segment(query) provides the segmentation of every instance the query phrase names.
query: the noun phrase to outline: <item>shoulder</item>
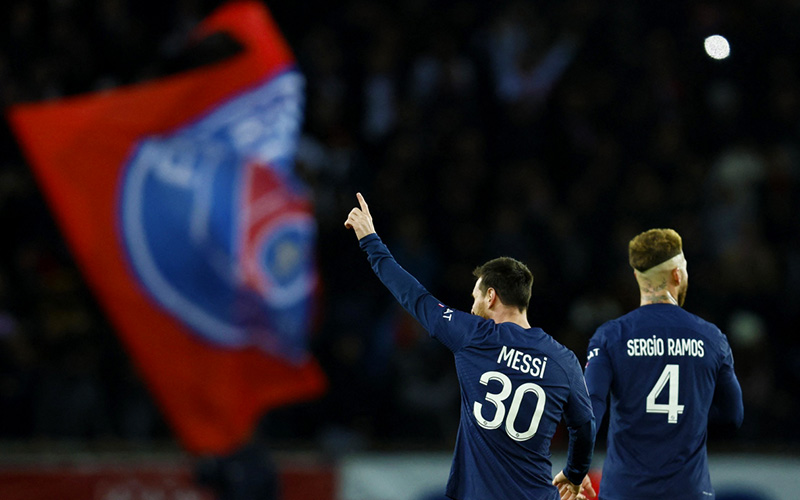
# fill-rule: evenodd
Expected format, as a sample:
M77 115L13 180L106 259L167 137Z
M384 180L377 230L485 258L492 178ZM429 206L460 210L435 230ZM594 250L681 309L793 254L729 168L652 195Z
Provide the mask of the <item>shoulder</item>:
M612 341L618 339L623 329L623 325L630 313L625 315L605 322L598 327L591 339L592 342L601 342Z
M723 342L727 343L726 337L722 332L718 326L711 322L704 319L697 315L682 308L678 308L682 328L688 328L708 340L714 342Z
M454 352L472 346L482 345L496 337L497 326L495 322L460 310L448 307L438 302L438 307L433 308L435 311L430 321L430 332L433 337L441 341Z
M531 330L537 330L537 334L543 336L539 344L540 348L566 373L570 375L578 374L582 375L582 370L578 359L574 352L556 340L551 336L542 330L537 328Z
M723 355L727 353L730 349L727 337L716 324L715 324L685 310L684 312L687 318L691 323L693 329L699 333L709 342Z
M686 309L681 309L686 318L699 330L719 335L723 335L721 331L715 324L708 321L695 314L685 310Z

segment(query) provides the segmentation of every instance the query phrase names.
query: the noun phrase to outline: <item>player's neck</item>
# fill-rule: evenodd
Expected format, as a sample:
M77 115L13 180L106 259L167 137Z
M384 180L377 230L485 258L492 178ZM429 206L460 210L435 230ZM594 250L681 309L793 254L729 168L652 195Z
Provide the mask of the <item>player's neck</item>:
M497 323L513 323L527 329L532 328L528 321L526 312L520 312L516 309L512 309L506 308L506 309L494 311L490 318Z
M640 290L641 297L640 306L652 304L664 304L679 305L674 295L668 290L650 291Z
M637 273L636 276L639 287L640 295L640 306L652 304L666 304L679 305L676 299L678 287L666 272L652 275Z

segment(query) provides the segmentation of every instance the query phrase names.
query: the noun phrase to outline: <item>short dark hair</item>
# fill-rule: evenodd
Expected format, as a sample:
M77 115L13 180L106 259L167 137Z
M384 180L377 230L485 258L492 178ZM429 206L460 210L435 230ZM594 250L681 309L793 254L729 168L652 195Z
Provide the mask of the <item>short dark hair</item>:
M530 301L533 281L533 275L526 265L519 261L509 257L500 257L489 261L473 270L473 275L482 280L478 288L484 293L490 288L494 289L502 303L507 306L515 306L522 312L527 309Z
M679 234L673 229L651 229L641 233L629 241L629 265L640 272L644 272L653 267L674 257L682 252L682 240Z

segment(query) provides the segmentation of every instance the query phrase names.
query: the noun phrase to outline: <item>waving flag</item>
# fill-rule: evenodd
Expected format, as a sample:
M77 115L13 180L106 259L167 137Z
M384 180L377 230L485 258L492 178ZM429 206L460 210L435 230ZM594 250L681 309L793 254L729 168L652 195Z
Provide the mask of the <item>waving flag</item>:
M257 2L241 1L225 5L199 25L197 37L225 31L245 48L241 53L215 64L151 82L52 102L16 106L9 114L10 122L81 268L179 438L188 450L198 453L226 453L247 440L258 417L270 408L317 396L325 389L324 375L306 350L317 280L314 259L315 225L309 200L292 169L302 119L304 82L291 52L265 8Z

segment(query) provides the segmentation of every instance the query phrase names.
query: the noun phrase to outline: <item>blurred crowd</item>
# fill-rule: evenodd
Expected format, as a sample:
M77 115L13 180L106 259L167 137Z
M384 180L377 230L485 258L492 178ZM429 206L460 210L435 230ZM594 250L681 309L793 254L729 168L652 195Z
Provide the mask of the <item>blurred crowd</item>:
M313 190L319 230L318 257L324 292L312 347L330 379L330 392L318 401L276 411L265 419L264 430L274 441L340 449L395 445L450 446L458 421L459 395L451 353L427 336L380 285L343 221L360 190L369 201L376 228L399 262L445 304L470 310L473 268L494 256L510 255L527 263L536 277L529 318L585 360L587 343L597 325L638 306L638 292L627 259L627 241L651 227L672 227L682 235L691 278L686 308L719 326L729 337L745 399L745 423L738 432L710 433L719 441L765 447L798 445L800 434L794 417L800 410L800 142L800 30L800 3L795 0L668 2L576 0L511 1L421 0L268 1L308 80L306 118L296 166ZM0 149L0 439L29 441L43 439L107 440L138 444L169 438L170 432L79 273L6 123L1 124ZM0 106L77 94L145 80L198 63L203 57L187 56L187 33L220 1L8 0L0 21ZM731 57L714 61L703 50L704 37L722 33L731 43Z

